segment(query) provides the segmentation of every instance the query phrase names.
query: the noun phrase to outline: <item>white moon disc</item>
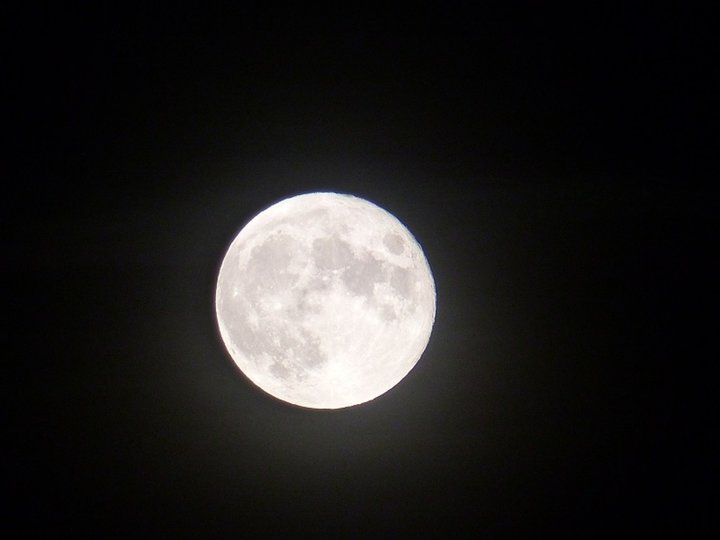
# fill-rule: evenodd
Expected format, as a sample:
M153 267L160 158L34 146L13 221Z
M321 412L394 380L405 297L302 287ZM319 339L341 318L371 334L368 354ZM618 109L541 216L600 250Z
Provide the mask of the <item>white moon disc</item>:
M396 385L414 367L428 343L435 316L435 287L430 268L419 244L401 222L380 207L357 197L333 193L312 193L288 198L262 211L245 226L230 245L220 268L216 293L216 310L220 333L233 360L250 380L276 398L304 407L326 409L348 407L374 399Z

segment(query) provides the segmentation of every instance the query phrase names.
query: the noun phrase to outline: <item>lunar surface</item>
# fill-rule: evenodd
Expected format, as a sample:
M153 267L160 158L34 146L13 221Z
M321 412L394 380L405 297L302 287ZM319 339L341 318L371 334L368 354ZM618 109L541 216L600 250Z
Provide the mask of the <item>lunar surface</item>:
M335 193L311 193L286 199L261 212L242 229L230 246L221 265L216 292L216 310L220 334L233 360L252 382L276 398L307 408L332 409L347 407L372 400L396 385L416 364L428 343L435 316L435 287L430 268L419 244L400 221L383 209L363 199Z

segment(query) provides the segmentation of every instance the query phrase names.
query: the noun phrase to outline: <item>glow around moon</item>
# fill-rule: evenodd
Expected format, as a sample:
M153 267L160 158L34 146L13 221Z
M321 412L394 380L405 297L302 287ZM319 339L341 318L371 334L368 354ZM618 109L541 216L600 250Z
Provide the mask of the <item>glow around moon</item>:
M397 384L416 365L428 342L434 320L436 298L433 277L421 248L409 231L391 214L364 199L333 193L311 193L286 199L261 212L242 229L227 251L220 270L216 294L216 309L220 334L233 360L247 377L271 396L302 407L329 409L347 407L372 400Z

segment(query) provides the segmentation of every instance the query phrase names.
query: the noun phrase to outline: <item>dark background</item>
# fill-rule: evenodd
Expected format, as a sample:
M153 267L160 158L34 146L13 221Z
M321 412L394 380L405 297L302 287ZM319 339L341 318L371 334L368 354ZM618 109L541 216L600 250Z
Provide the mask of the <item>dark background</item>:
M632 2L508 5L338 9L309 13L307 6L269 10L238 2L232 10L140 7L6 8L6 128L11 156L6 168L3 282L7 289L5 411L9 413L3 474L9 493L5 524L58 537L211 536L269 537L544 536L565 533L619 537L655 532L680 538L705 537L717 518L717 498L710 495L710 379L705 370L716 353L710 316L714 213L709 122L711 16L699 6ZM372 403L326 413L287 406L256 389L237 371L219 339L214 316L214 282L227 245L251 216L284 197L316 190L347 192L369 199L398 216L422 243L436 280L438 309L433 335L421 361L402 383Z

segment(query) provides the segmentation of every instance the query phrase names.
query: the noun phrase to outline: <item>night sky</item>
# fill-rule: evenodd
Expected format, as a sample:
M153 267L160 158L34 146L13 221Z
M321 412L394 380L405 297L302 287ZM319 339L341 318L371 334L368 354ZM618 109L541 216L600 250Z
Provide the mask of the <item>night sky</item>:
M133 7L124 2L117 7L39 7L6 10L5 125L11 156L4 169L3 279L6 291L3 349L6 425L4 443L5 526L19 526L18 536L91 537L388 538L419 537L628 537L659 532L678 538L706 537L718 518L717 494L709 497L712 390L706 369L717 356L709 285L719 268L711 258L718 211L708 134L711 19L702 9L662 3L614 2L553 6L545 2L495 6L307 11L307 7L265 9L236 1L233 10ZM429 345L415 369L395 388L372 402L342 411L314 411L290 406L260 391L240 374L221 343L215 320L214 295L218 269L229 242L254 214L285 197L318 190L355 194L388 209L411 230L423 247L437 283L437 317Z

